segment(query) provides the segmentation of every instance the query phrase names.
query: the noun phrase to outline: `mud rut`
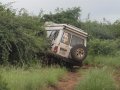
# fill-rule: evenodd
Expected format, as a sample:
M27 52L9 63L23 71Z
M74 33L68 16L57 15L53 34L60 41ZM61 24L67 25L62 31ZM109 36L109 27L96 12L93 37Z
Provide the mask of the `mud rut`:
M75 88L79 81L81 76L80 76L79 72L69 72L60 80L59 80L58 84L55 86L50 86L45 90L75 90Z

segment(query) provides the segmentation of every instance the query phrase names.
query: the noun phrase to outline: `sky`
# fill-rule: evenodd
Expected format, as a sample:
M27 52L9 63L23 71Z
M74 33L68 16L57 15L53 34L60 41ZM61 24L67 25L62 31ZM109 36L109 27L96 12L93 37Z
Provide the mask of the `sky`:
M16 2L12 4L13 8L19 10L20 8L24 8L28 10L29 12L34 14L36 15L40 12L41 8L44 12L45 13L54 12L57 7L65 9L75 7L80 7L82 11L81 14L81 18L82 20L86 20L86 19L89 13L90 15L90 19L92 20L103 21L103 18L106 18L106 20L113 22L119 19L120 19L120 0L0 0L1 3L5 4L11 2Z

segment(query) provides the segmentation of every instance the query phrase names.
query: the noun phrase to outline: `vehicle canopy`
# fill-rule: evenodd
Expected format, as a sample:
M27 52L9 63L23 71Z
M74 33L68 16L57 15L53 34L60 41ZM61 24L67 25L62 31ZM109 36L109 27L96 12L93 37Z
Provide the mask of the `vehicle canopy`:
M73 33L77 34L86 38L88 37L88 33L85 32L81 29L71 25L67 24L58 24L51 22L46 22L45 25L45 30L66 30Z

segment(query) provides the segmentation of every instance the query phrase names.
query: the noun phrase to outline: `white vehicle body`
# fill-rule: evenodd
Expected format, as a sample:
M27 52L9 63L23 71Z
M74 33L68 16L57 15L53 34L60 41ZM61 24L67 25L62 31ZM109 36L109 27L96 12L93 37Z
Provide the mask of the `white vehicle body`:
M76 27L70 25L64 24L47 23L46 23L45 26L45 30L47 30L47 37L51 40L52 44L51 47L51 51L56 54L66 58L71 58L71 54L70 53L71 49L74 45L81 44L85 46L86 47L87 42L87 38L88 34L82 30Z

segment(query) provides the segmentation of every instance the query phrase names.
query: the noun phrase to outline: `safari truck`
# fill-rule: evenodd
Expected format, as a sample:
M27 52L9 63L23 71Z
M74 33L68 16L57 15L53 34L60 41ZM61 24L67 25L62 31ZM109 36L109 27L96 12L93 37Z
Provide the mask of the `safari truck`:
M88 34L81 29L71 25L65 24L58 24L50 22L46 22L48 23L45 23L45 29L47 32L47 38L50 40L51 44L51 50L50 48L51 53L55 53L53 54L61 57L65 59L65 61L73 63L77 65L80 65L86 57L87 55L87 47L86 49L87 45L86 47L87 43L87 40Z

